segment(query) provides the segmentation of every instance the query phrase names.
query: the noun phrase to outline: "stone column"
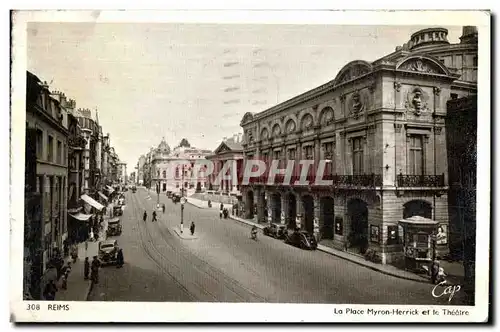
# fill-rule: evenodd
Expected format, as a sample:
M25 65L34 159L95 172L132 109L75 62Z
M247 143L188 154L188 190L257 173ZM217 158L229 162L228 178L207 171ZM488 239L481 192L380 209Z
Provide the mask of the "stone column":
M265 204L264 193L262 188L260 188L256 190L257 208L257 222L260 223L266 220L265 211Z
M305 221L303 213L304 213L303 203L302 198L300 195L301 194L296 194L296 227L301 228L299 229L304 229L305 225Z
M284 192L282 193L281 194L281 224L286 224L286 220L288 219L288 201L286 198L286 193Z
M314 161L313 168L314 166L313 172L312 174L316 177L317 176L317 172L320 159L320 142L319 138L315 138L314 141ZM315 177L314 179L315 182ZM321 175L322 177L322 174Z
M320 195L316 194L314 196L314 210L313 229L313 233L317 240L319 237L319 235L321 227L322 222L321 217L321 200Z

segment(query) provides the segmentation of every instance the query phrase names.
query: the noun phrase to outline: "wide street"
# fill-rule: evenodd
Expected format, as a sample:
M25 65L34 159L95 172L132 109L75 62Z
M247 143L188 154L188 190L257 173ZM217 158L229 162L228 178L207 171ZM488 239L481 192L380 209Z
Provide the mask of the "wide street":
M431 295L432 285L391 277L322 252L301 250L274 239L259 234L258 242L250 239L249 227L229 219L220 219L216 210L204 210L186 203L184 214L184 222L186 231L191 221L195 221L197 238L192 240L181 239L172 229L180 223L180 204L175 205L165 194L160 195L160 202L166 204L166 213L158 212L158 222L151 222L151 214L156 203L156 193L152 193L150 200L145 188L139 188L135 194L130 191L126 193L126 207L122 218L123 232L121 236L115 237L124 252L125 266L119 270L113 266L103 267L100 272L100 282L93 290L90 300L102 301L249 302L294 303L348 303L371 304L447 304L447 297L435 298ZM148 221L143 223L142 216L145 209L148 213Z

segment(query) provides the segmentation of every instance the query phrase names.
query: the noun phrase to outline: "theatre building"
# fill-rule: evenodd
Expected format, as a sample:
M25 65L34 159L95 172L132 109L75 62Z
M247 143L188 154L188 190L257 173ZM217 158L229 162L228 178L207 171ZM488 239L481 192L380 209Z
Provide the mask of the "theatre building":
M477 94L477 30L473 27L464 27L460 42L453 44L448 41L448 30L441 28L428 28L414 33L407 44L397 47L394 52L372 62L356 60L346 64L332 81L261 112L245 114L241 122L244 132L244 159L281 160L281 168L286 167L286 161L313 160L315 170L321 159L327 161L322 178L331 181L329 185L315 184L315 171L308 172L309 185L294 184L300 173L300 169L295 168L292 183L284 183L282 177L277 177L272 185L268 183L266 177L255 179L241 187L247 218L253 218L255 205L258 221L284 223L291 227L298 227L316 235L323 244L361 255L371 248L383 264L388 263L402 254L403 229L398 225L401 219L419 216L438 222L439 230L444 234L437 243L436 250L440 256L448 252L448 211L447 104L449 100Z

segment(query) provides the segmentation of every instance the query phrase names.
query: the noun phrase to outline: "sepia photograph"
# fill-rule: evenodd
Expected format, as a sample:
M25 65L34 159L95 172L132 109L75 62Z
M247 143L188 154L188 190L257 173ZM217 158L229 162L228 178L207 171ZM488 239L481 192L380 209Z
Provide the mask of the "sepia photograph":
M242 311L252 312L250 321L367 321L483 321L489 317L489 177L479 189L480 174L489 174L490 72L490 12L358 12L296 13L286 19L278 14L239 13L154 13L127 11L19 11L12 11L11 183L25 184L12 189L11 280L11 313L14 321L110 321L107 312L114 312L112 322L164 322L249 321ZM478 147L478 135L485 145Z

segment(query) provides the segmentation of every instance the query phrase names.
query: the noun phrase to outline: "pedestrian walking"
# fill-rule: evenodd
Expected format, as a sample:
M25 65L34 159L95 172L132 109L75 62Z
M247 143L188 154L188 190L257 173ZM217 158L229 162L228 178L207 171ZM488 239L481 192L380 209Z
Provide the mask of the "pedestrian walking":
M120 248L117 254L117 268L121 268L124 264L124 261L123 250L121 249Z
M96 256L94 256L93 259L91 266L91 279L94 284L98 284L99 282L99 273L100 263Z
M194 235L195 230L195 226L194 222L191 222L190 229L191 235Z
M145 222L147 219L147 213L145 210L143 216L143 221Z
M84 280L88 280L89 276L90 269L90 265L88 257L86 257L84 263Z
M158 221L157 220L157 218L156 211L153 211L152 216L152 222Z
M53 279L50 279L44 289L43 295L46 300L54 300L55 298L56 292L58 291Z
M165 207L166 209L164 202L162 205L162 210L164 214L165 212Z

